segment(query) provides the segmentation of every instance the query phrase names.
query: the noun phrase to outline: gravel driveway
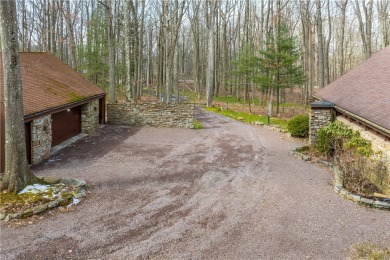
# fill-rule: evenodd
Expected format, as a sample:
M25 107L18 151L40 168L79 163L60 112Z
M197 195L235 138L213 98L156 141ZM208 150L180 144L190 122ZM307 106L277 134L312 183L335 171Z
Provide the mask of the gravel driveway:
M217 115L198 110L198 117L205 128L198 131L186 129L140 128L106 125L99 136L86 138L60 152L46 163L33 169L36 175L82 178L91 184L90 193L80 204L69 209L58 209L18 223L1 224L1 259L215 259L345 259L352 245L361 242L372 242L384 246L390 246L390 212L364 208L342 198L333 191L331 172L316 165L296 159L289 154L289 150L302 144L285 139L284 135L259 127L251 126Z

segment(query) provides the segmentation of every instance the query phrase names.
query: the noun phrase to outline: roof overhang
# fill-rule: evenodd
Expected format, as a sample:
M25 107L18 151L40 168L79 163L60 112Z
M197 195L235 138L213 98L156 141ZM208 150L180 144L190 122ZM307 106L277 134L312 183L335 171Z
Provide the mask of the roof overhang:
M343 108L325 100L324 100L320 97L313 95L314 98L319 100L311 104L321 102L325 104L327 103L332 104L332 106L336 111L353 119L360 122L365 125L374 130L380 133L388 138L390 138L390 129L384 128L385 127L379 125L351 112ZM314 107L316 106L311 106Z
M41 117L63 111L70 108L82 105L94 100L103 98L106 94L104 93L100 93L102 94L95 95L78 101L65 104L61 106L55 107L41 111L35 113L29 114L24 116L24 122L29 122L39 117Z
M310 105L311 107L320 108L333 108L334 106L334 104L325 100L317 100L319 101L312 102Z

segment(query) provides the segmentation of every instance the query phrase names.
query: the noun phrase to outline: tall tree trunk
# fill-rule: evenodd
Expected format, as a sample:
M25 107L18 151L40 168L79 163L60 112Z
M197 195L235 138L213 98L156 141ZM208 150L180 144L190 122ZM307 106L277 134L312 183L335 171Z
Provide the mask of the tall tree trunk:
M217 7L218 0L210 1L212 0L207 0L206 3L207 7L206 8L207 15L206 16L207 21L208 37L208 47L207 58L206 81L206 92L207 106L210 107L212 106L213 98L213 93L215 81L214 77L215 75L215 37L214 39L215 33L215 21L216 17Z
M338 71L339 76L343 75L344 73L344 55L345 57L344 50L345 27L346 13L346 8L348 1L349 0L341 0L340 6L341 12L341 19L340 30L341 30L339 39L338 44L338 54L339 58Z
M5 131L5 171L0 190L8 189L9 192L15 193L23 189L29 183L35 181L35 177L30 171L27 160L24 126L23 97L20 70L18 38L18 32L16 18L16 1L0 1L0 25L2 56L2 66L4 77L4 97Z
M330 5L329 0L327 0L327 4L328 26L328 36L324 43L324 53L323 51L324 57L324 70L325 76L324 74L325 80L325 85L329 84L330 82L330 76L329 57L329 49L332 36L332 29L331 20Z
M124 4L124 27L125 35L124 39L125 55L125 60L126 88L126 102L130 102L132 93L131 92L131 49L130 44L131 46L130 40L131 36L130 13L131 0L126 0Z
M137 100L139 100L142 94L142 85L143 77L142 79L143 59L143 45L144 25L144 16L145 4L145 0L141 0L141 23L138 38L139 36L138 43L138 53L137 76Z
M390 43L390 36L389 19L390 19L389 12L390 14L389 5L390 1L388 0L378 0L377 3L378 16L382 41L382 46L383 48L389 45Z
M363 19L361 13L360 5L358 0L355 0L355 4L353 5L355 10L355 13L358 19L359 25L359 30L361 37L363 48L363 52L365 56L366 59L370 57L372 53L372 47L371 43L372 41L371 37L372 27L372 18L373 4L373 0L369 0L364 3L363 1L363 8L365 16L365 23L364 25Z
M316 18L317 40L318 46L317 44L318 64L318 84L321 89L325 86L324 69L324 56L323 39L322 26L321 5L321 0L316 0Z
M71 67L75 69L77 65L76 58L76 44L75 44L73 28L71 16L70 1L68 0L66 2L66 9L67 9L65 17L66 19L67 34L68 40L68 49L70 57L70 63Z
M112 25L111 0L105 0L105 15L107 31L108 44L109 56L109 94L110 92L109 98L109 102L111 103L116 103L115 90L115 56L114 52L113 35Z

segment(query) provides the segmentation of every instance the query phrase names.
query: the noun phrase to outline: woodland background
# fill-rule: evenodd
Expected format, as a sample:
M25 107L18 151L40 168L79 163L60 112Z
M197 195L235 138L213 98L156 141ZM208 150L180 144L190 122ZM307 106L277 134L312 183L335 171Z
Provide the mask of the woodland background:
M144 91L148 91L169 101L187 91L195 93L198 98L206 96L208 100L220 95L230 95L242 100L258 99L260 103L266 102L269 97L281 102L289 88L299 88L302 104L307 104L316 88L321 88L389 44L390 38L390 0L277 0L273 1L261 0L106 0L17 0L20 51L44 51L51 52L92 81L109 92L109 103L121 99L138 101ZM302 72L305 78L297 83L275 87L252 79L265 71L255 70L252 58L265 56L272 42L276 42L282 30L284 39L290 39L298 58L294 63Z

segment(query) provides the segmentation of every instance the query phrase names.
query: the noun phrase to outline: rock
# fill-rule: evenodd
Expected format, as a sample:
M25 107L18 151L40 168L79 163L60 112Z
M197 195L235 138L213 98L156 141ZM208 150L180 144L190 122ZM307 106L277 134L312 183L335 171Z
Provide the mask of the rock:
M80 179L63 179L61 182L66 185L70 185L74 187L75 188L79 187L83 187L87 184L86 183L84 180Z
M56 200L49 202L46 204L48 209L53 208L57 206L58 206L59 202Z
M341 193L340 192L343 188L343 186L342 185L338 185L336 184L334 188L334 189L337 193Z
M23 212L17 212L13 214L9 214L5 217L4 221L8 222L9 221L13 219L19 219L23 217Z
M372 205L378 208L386 209L390 209L390 203L389 203L382 201L376 200L378 201L374 201Z
M47 203L45 204L36 206L32 209L33 213L34 214L38 214L44 211L48 208Z
M328 167L332 168L333 166L333 164L331 162L323 160L318 160L318 164L319 163L327 167Z
M365 198L363 197L361 197L360 200L360 202L371 205L374 203L374 200Z
M344 189L342 189L341 191L340 189L340 194L345 197L350 193L346 190Z
M78 199L86 196L86 193L84 189L76 189L73 193L74 198Z
M57 184L61 182L61 179L56 177L44 177L43 179L46 183L53 184Z
M29 216L33 215L33 211L30 207L30 209L28 209L24 211L23 212L23 218L29 217Z
M7 215L5 211L1 210L0 213L0 220L3 220Z

